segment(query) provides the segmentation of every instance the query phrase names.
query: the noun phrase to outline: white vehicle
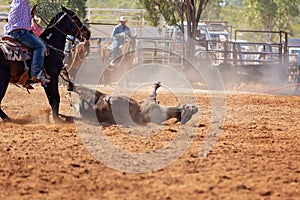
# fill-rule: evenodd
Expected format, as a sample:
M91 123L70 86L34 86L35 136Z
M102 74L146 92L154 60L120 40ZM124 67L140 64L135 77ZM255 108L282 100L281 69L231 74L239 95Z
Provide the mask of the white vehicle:
M196 36L196 40L211 40L211 37L206 24L204 23L199 22L198 24ZM171 27L167 27L167 31L166 32L168 37L181 36L183 35L180 30L179 26L169 26ZM186 42L187 40L187 24L185 21L184 26L184 36Z
M290 47L288 51L289 53L289 55L298 55L300 50L300 47Z
M185 42L189 41L188 40L187 27L187 23L184 23L184 35L181 31L179 27L180 26L173 26L167 27L166 34L167 38L169 38L173 40L175 45L174 46L174 50L179 52L180 51L185 47ZM197 31L195 41L195 52L196 56L200 53L205 51L206 47L206 46L205 42L211 40L211 37L207 26L205 23L199 22L197 27Z
M288 52L289 62L293 62L298 61L298 57L300 49L300 38L289 38L288 41Z
M298 57L300 54L300 47L289 47L288 50L289 62L293 62L297 61L296 62L298 61Z

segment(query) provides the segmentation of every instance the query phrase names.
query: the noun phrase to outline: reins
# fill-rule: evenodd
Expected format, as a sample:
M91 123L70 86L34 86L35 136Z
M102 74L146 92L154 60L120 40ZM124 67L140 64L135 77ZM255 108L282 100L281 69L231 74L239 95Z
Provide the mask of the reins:
M47 29L55 28L59 33L66 37L67 37L67 34L66 34L62 31L56 26L67 14L68 13L64 13L52 26L48 26Z
M53 46L48 44L45 45L50 48L51 49L52 49L58 54L62 57L64 56L64 51Z
M75 41L75 37L76 39L79 34L79 38L82 39L83 38L82 34L83 36L82 31L84 27L83 23L81 27L80 27L76 24L78 23L74 23L74 16L78 16L75 14L72 16L71 16L68 15L69 18L70 16L73 23L74 26L78 29L77 33L74 38Z
M61 70L61 72L65 73L68 78L69 78L69 74L66 68L67 67L63 67ZM74 83L70 81L72 80L69 79L67 80L60 72L60 77L65 81L69 83L72 83Z
M84 26L83 23L81 27L78 26L74 21L73 17L77 15L75 14L72 16L71 16L66 13L65 13L51 26L46 27L49 28L54 28L67 39L72 41L73 44L75 40L78 36L81 38L82 38L82 32L81 32ZM67 15L71 20L73 25L76 27L77 31L76 35L75 35L74 39L70 39L67 34L66 34L57 27L57 24ZM64 51L52 46L48 44L47 45L48 47L54 50L62 57L64 56Z

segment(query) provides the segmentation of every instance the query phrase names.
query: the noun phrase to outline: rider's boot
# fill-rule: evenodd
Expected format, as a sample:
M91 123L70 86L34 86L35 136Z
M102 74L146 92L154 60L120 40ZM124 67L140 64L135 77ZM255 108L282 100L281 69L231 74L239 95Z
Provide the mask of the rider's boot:
M50 80L45 77L45 75L42 70L41 70L38 75L39 76L35 76L31 77L31 79L30 80L34 83L40 82L45 83L50 83Z

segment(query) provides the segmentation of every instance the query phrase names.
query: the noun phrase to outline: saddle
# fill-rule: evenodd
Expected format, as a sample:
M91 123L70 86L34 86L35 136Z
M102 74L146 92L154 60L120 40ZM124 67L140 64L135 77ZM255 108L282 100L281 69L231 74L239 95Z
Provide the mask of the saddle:
M6 59L10 61L24 61L28 60L32 58L32 49L21 43L16 39L13 37L9 35L5 35L0 38L0 47L2 50ZM43 42L46 46L45 56L47 56L50 54L49 51L48 47L44 41L42 40Z
M31 59L32 54L32 50L26 46L22 44L17 40L13 37L8 35L4 35L0 40L0 47L2 50L4 54L6 60L13 61L25 61Z
M29 76L28 71L29 73L29 68L26 61L31 59L32 57L32 49L22 44L16 39L13 37L9 35L5 35L0 38L0 47L3 53L6 60L13 61L21 61L23 62L25 67L24 72L20 77L18 82L15 84L19 84L28 89L33 89L33 88L29 83L28 85ZM47 48L46 55L50 54L49 53L48 50ZM46 74L45 70L43 70L45 74Z

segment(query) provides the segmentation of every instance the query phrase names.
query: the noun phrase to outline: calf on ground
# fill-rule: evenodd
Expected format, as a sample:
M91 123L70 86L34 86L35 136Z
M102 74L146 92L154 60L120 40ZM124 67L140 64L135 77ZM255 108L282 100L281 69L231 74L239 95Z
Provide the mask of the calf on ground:
M145 124L149 122L160 124L168 119L175 118L177 123L179 121L184 124L189 121L194 114L198 112L198 108L193 105L181 105L174 107L161 106L157 100L156 102L156 91L160 86L160 82L154 84L154 92L142 102L138 102L131 98L124 96L111 96L105 93L103 93L97 90L93 90L82 86L75 86L73 92L68 92L66 95L71 105L83 119L92 120L96 119L99 123L122 124L128 125L139 124Z

